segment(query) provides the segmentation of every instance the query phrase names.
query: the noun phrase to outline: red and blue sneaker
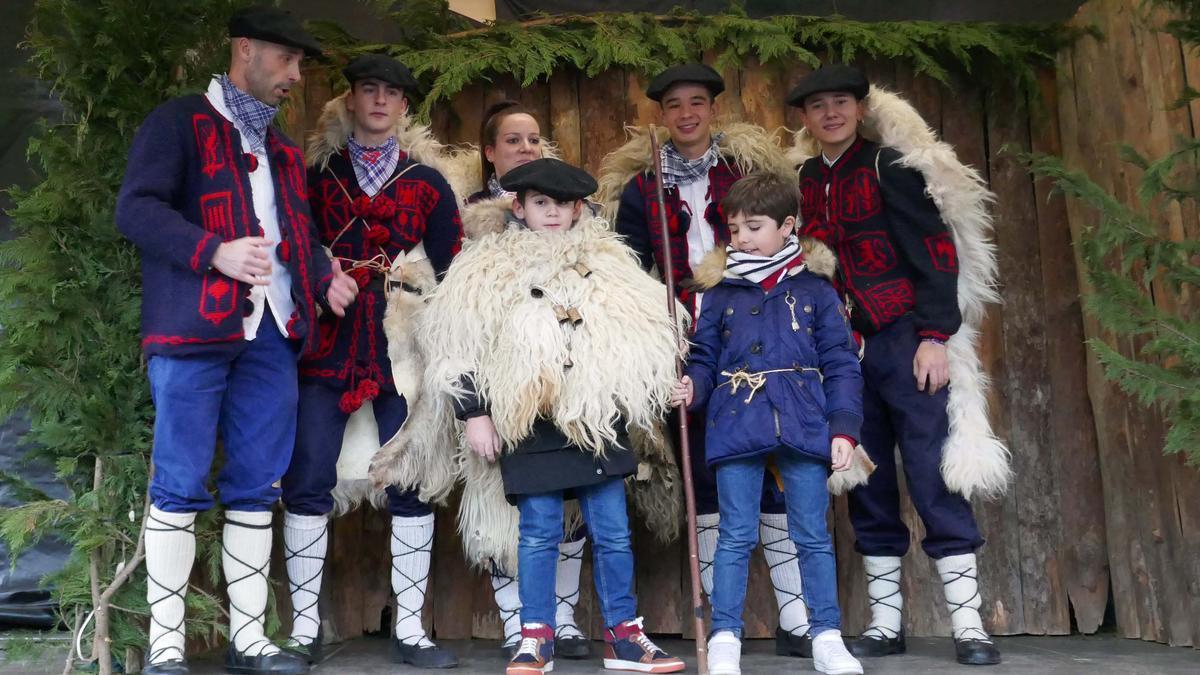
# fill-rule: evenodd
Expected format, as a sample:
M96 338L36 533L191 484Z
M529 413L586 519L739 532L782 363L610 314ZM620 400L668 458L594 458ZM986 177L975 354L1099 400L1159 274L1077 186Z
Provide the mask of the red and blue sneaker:
M666 652L656 646L643 632L643 619L639 618L621 623L607 630L605 636L606 641L604 659L604 668L608 670L631 671L647 673L670 673L684 670L685 664L682 659L669 656Z
M516 652L508 664L506 670L506 675L537 675L551 672L553 668L554 642L554 630L546 624L536 623L522 624L521 633L521 641Z

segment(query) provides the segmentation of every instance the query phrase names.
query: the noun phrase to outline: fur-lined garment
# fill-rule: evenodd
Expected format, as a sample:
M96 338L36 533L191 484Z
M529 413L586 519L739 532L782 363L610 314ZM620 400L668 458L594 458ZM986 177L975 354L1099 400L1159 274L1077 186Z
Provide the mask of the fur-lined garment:
M660 428L675 378L679 333L667 316L665 287L644 273L628 250L601 220L586 213L569 232L540 234L510 223L502 199L478 203L465 223L468 243L418 316L417 345L427 361L423 391L403 432L385 446L370 467L375 484L420 489L422 500L441 501L458 482L464 486L458 521L468 559L477 565L494 558L504 569L515 569L518 514L507 502L498 466L479 458L466 444L463 424L454 418L452 399L463 394L461 377L471 374L506 449L525 438L539 416L551 420L576 447L598 454L617 439L616 420L625 420L646 481L639 481L633 491L634 503L651 529L669 539L679 528L679 483L673 455Z
M948 409L950 432L943 449L941 471L948 488L969 498L976 494L987 497L1002 494L1010 480L1009 450L992 432L987 413L988 376L983 372L977 351L980 326L988 304L998 303L996 250L991 238L993 226L989 205L995 200L980 173L959 161L951 146L939 140L912 105L898 95L873 85L867 98L867 115L860 130L864 136L901 153L900 165L918 170L926 179L928 192L953 236L957 250L959 273L957 288L958 304L964 321L948 342L950 377ZM805 129L795 134L788 158L795 167L821 152L819 145Z

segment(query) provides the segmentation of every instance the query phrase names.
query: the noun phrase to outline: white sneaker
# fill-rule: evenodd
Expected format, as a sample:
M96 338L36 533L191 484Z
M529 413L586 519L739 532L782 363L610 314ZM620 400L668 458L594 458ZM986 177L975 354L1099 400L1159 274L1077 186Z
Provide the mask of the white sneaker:
M724 630L716 633L708 640L708 675L741 675L740 664L741 640L731 631Z
M826 630L813 638L813 664L816 671L830 675L862 675L863 670L859 661L849 653L838 630Z

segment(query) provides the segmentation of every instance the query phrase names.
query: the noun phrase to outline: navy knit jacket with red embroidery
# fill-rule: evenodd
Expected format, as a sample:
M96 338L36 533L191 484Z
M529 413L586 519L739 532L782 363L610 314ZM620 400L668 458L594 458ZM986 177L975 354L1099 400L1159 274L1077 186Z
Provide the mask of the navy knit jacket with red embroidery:
M615 229L637 255L644 269L649 270L654 266L664 271L663 246L653 172L645 171L630 180L623 191L616 217ZM664 203L667 214L670 250L677 291L682 299L689 301L691 294L686 283L693 276L688 257L687 233L693 222L692 217L684 208L677 188L673 187L664 190ZM710 169L708 206L702 215L704 224L713 229L715 245L723 247L729 240L728 228L718 207L730 188L742 175L732 160L724 158Z
M252 200L249 172L260 169L254 155L242 153L240 133L199 94L167 101L149 114L131 144L124 181L117 200L115 218L118 229L137 246L141 254L143 290L141 327L144 353L177 355L239 350L244 346L243 318L254 309L249 299L250 286L221 274L209 265L220 243L245 237L263 235ZM282 238L278 248L291 276L296 310L288 323L289 336L303 340L306 351L316 346L316 305L323 302L332 277L330 263L319 247L306 198L303 159L299 147L272 126L266 140L277 205L277 217Z
M926 188L924 177L919 171L899 165L900 154L892 148L882 147L860 137L830 168L820 156L809 159L800 170L803 232L827 243L837 252L839 263L837 287L853 301L852 326L863 335L871 335L912 311L921 337L945 340L957 331L962 321L957 302L958 261L954 242Z
M434 169L410 160L403 152L391 180L371 199L360 188L348 153L344 151L330 157L326 170L314 166L308 170L309 198L323 244L330 247L336 258L360 261L369 260L384 252L390 260L424 241L424 249L439 279L461 247L462 227L455 197L446 180ZM358 391L367 382L395 391L382 323L386 302L381 275L362 269L350 272L359 284L361 291L343 319L329 313L321 317L319 347L300 363L300 379Z

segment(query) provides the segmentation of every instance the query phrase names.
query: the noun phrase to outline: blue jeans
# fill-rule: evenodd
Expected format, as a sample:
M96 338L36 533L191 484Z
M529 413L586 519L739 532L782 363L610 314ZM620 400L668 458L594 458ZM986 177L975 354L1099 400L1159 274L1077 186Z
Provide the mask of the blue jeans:
M593 576L605 625L611 627L636 617L636 601L633 594L634 568L623 478L614 478L605 482L573 489L590 534L593 556ZM519 589L522 623L540 623L555 627L555 574L559 554L558 545L564 538L563 516L563 495L562 491L516 496L520 514L518 558L519 562Z
M798 553L805 602L810 612L811 634L815 636L828 629L840 629L840 612L838 606L836 564L826 518L829 505L829 494L827 490L828 464L789 450L782 450L772 454L783 481L790 534ZM712 631L730 630L741 637L750 555L759 542L759 522L760 500L767 455L721 462L715 468L720 508L719 536L714 559L714 584L712 598Z
M297 373L298 343L282 336L268 312L255 338L236 353L178 357L155 355L149 361L148 370L151 392L156 411L152 457L155 472L149 490L153 504L163 511L185 513L205 511L215 503L207 487L219 428L226 458L216 482L222 504L229 510L268 511L280 495L279 481L290 463L295 437L298 388Z

